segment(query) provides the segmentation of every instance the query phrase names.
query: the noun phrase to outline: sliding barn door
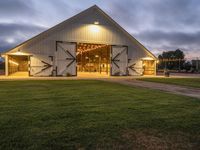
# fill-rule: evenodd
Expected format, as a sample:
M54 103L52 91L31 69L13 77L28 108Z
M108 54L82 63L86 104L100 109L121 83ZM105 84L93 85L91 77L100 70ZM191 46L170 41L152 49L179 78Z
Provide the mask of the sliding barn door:
M128 71L129 75L142 75L144 71L142 63L142 60L139 60L135 61L135 59L130 60L132 59L130 59L128 65Z
M56 70L57 76L75 76L77 75L76 62L76 43L61 42L57 42L56 47L57 45L56 52L56 59L55 57L56 65Z
M114 76L123 76L127 75L127 71L128 57L128 47L124 46L112 46L111 51L111 75Z
M53 58L52 56L40 55L33 55L35 56L30 56L30 63L29 70L30 76L50 76L52 75L53 67Z

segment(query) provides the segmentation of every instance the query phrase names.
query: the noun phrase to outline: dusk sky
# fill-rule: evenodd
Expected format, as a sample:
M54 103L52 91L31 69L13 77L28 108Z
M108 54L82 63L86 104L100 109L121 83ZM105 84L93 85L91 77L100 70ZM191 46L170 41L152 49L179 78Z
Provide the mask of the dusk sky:
M12 47L49 28L90 7L95 4L103 10L122 26L126 30L142 43L146 47L156 55L168 50L174 50L178 48L184 51L187 57L200 57L200 0L0 0L0 51L2 51Z

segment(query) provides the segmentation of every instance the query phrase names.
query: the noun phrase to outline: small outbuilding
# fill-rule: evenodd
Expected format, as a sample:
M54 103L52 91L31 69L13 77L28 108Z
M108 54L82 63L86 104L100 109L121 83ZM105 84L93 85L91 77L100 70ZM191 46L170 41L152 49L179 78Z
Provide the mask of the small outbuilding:
M143 75L155 75L156 71L156 62L157 58L139 42L103 11L99 7L95 5L61 23L9 50L3 53L2 55L5 59L5 71L7 76L12 75L18 72L25 72L30 76L77 76L77 74L87 72L113 76Z

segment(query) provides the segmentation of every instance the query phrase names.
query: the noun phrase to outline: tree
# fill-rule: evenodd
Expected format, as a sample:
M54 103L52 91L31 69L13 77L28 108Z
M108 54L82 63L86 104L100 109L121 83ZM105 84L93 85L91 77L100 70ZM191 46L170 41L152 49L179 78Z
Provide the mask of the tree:
M184 63L184 68L186 71L187 72L191 70L192 66L192 64L188 61Z
M184 52L179 49L178 49L174 51L170 51L164 52L160 55L158 57L161 63L159 65L159 69L174 69L178 70L183 69L183 65L185 61L185 59L184 61L185 56Z

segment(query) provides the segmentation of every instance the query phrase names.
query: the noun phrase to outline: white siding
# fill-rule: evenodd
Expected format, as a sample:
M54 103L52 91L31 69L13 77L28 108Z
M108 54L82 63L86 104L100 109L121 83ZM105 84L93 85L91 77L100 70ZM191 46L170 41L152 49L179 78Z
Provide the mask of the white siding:
M145 49L145 48L129 37L111 21L100 11L95 7L90 9L89 9L77 16L59 25L58 26L26 43L19 47L22 52L33 54L45 55L54 56L56 48L56 41L78 42L91 43L99 43L113 45L124 45L128 46L128 59L131 59L131 62L136 61L140 61L141 58L151 56ZM96 21L99 21L99 25L92 24ZM97 28L98 32L94 32L92 28Z

